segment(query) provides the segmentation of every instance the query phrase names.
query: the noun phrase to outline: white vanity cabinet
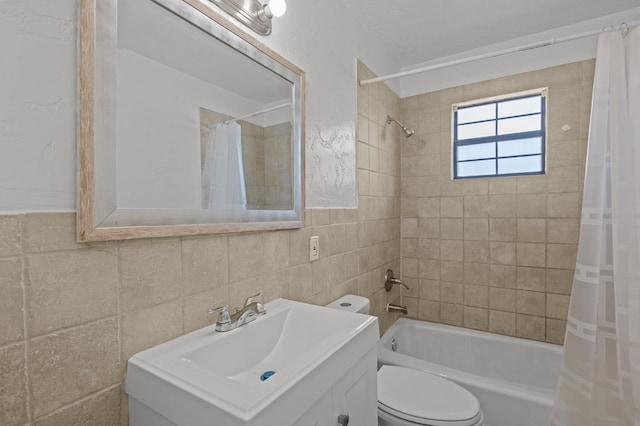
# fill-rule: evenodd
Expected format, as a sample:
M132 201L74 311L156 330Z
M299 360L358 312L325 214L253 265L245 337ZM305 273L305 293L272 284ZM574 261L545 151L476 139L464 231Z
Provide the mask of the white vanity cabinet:
M279 299L265 304L266 313L248 324L226 333L216 332L209 326L137 354L129 360L125 385L129 400L130 426L246 426L327 425L371 426L377 424L377 343L379 335L377 318L283 299ZM265 379L265 372L274 373Z
M338 425L359 426L369 426L377 424L377 353L375 349L369 351L366 355L344 374L341 379L337 382L298 421L293 424L296 426L334 426Z

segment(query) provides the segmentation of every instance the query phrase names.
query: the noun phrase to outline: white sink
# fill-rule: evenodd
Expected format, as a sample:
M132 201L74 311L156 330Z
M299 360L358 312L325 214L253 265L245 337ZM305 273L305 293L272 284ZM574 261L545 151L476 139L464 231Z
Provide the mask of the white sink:
M378 341L377 318L281 299L265 304L267 313L250 323L228 332L216 332L212 325L137 354L128 361L126 388L131 404L142 404L169 420L167 424L194 425L220 421L212 424L234 425L265 424L265 417L276 408L279 422L289 415L292 421L304 413L305 404L312 405L331 385L344 369L352 365ZM263 374L273 372L266 380Z

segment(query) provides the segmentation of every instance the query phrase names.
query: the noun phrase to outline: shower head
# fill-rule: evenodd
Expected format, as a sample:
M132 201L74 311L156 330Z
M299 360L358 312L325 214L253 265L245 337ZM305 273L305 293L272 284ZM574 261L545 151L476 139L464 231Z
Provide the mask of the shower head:
M410 137L415 133L414 130L402 124L402 123L388 115L387 118L387 124L389 124L392 122L394 122L400 126L406 138Z

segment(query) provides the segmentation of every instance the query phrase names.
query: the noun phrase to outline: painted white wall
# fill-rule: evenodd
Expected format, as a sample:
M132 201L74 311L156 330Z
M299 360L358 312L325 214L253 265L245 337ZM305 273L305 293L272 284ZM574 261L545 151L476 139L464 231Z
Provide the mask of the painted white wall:
M234 116L262 109L262 105L238 96L128 50L118 50L119 68L117 94L118 98L117 123L117 202L118 208L201 208L200 107ZM171 88L169 93L157 89L161 87ZM151 127L146 123L155 123Z
M458 86L545 68L588 59L595 58L598 35L520 52L499 57L482 60L400 78L400 97L406 97ZM552 40L557 38L601 30L609 26L640 20L640 7L627 11L529 36L516 39L475 50L403 68L402 72L484 54Z
M76 161L75 142L76 114L76 80L75 67L76 45L76 0L28 0L24 1L0 1L0 101L0 211L5 212L41 210L75 210L75 183Z
M33 211L75 211L76 171L76 30L77 0L2 0L0 6L0 95L0 212ZM366 41L351 21L340 13L340 2L336 0L321 2L289 1L287 15L274 22L274 33L271 37L260 38L263 42L305 70L307 78L307 180L307 207L355 207L357 203L355 152L355 124L356 114L355 57L361 57L375 72L388 73L395 70L382 52L366 45Z

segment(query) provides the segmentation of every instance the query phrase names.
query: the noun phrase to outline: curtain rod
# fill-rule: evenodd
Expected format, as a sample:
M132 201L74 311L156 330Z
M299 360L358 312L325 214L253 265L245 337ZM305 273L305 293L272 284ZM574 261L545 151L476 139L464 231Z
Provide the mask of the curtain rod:
M258 111L242 116L222 121L221 123L226 124L239 121L244 119L263 114L276 110L291 106L291 103L285 103L271 107ZM220 123L216 123L209 126L209 129L213 127Z
M526 44L521 46L483 54L442 63L387 75L385 76L362 80L359 81L360 86L417 74L457 65L476 61L539 48L553 45L559 43L571 41L596 35L605 31L611 31L617 29L628 30L629 28L640 24L640 20L629 23L623 23L617 26L607 26L600 30L594 30L563 37L554 38L545 41Z

